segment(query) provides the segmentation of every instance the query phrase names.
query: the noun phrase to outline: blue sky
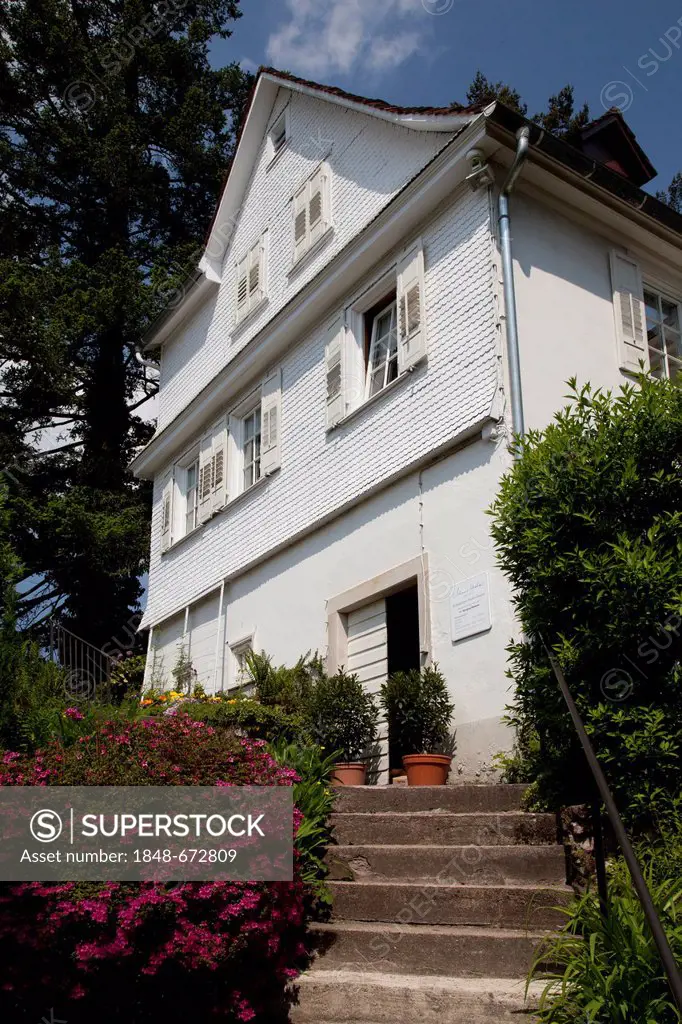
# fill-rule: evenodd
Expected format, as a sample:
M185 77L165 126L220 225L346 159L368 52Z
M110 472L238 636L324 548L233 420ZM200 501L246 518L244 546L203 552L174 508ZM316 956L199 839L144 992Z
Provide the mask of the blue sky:
M632 0L433 0L242 0L243 17L236 25L232 39L216 43L211 57L216 65L237 59L253 71L261 62L364 95L377 96L400 105L442 105L465 100L466 89L479 67L491 80L503 79L520 91L532 114L566 83L574 84L578 101L587 101L595 118L611 105L619 106L659 173L649 189L665 188L675 172L682 169L682 0L659 0L646 4Z

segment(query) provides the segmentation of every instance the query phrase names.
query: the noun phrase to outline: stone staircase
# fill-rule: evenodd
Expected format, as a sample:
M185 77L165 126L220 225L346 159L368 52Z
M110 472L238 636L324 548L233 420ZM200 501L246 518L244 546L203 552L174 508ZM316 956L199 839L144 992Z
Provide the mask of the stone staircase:
M297 981L299 1004L291 1009L291 1021L297 1024L396 1024L454 1024L532 1020L533 987L529 1003L524 998L525 980L535 949L546 934L564 920L556 907L568 901L571 892L565 884L565 859L554 815L523 813L519 806L525 786L497 785L457 785L442 787L348 787L338 792L334 817L335 846L328 853L334 914L330 923L313 925L317 955L311 969Z

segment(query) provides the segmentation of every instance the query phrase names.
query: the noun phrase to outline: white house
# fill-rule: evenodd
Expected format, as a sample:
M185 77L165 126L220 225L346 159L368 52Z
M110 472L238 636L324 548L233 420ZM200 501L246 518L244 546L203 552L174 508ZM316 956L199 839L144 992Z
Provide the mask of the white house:
M437 661L456 701L457 770L464 777L488 770L493 754L511 744L502 716L509 698L505 647L517 631L509 587L495 563L486 510L511 459L506 446L522 402L526 427L542 427L564 403L567 378L614 388L643 360L656 373L673 375L681 364L682 218L640 189L655 173L617 111L586 128L574 147L532 126L526 154L516 132L528 122L498 103L483 109L402 109L265 69L259 74L234 162L196 275L145 337L145 351L161 354L157 434L132 464L137 476L154 480L149 596L144 622L159 671L168 677L183 643L203 684L212 691L238 685L246 649L266 650L277 663L291 663L308 650L323 653L331 670L344 664L375 691L391 670ZM518 150L518 177L509 200L513 275L505 270L498 218L500 189ZM509 372L514 287L520 378Z

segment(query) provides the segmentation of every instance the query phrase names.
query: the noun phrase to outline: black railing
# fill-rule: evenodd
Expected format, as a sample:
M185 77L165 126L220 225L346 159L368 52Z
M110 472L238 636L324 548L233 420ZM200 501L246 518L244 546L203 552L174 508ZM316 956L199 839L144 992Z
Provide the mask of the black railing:
M632 845L627 834L613 797L566 681L563 671L553 654L546 648L551 665L568 708L601 800L606 809L611 826L628 868L653 938L656 945L673 995L679 1009L682 1013L682 978ZM598 799L593 805L595 824L595 857L600 900L603 913L608 913L608 896L604 850L601 826L601 807Z
M50 634L49 639L51 660L59 664L64 671L64 684L67 694L76 698L91 699L100 688L106 687L110 679L114 661L112 657L93 645L74 634L53 618L50 622Z

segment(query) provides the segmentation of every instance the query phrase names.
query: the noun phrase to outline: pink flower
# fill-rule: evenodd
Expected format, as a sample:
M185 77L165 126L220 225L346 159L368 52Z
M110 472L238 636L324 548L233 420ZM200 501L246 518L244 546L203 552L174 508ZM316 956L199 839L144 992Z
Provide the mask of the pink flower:
M63 713L64 717L75 721L79 721L83 720L85 716L83 714L77 707L68 707Z

